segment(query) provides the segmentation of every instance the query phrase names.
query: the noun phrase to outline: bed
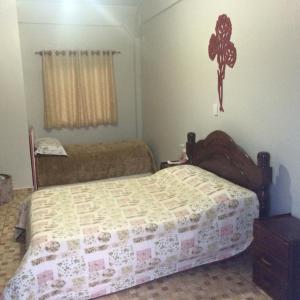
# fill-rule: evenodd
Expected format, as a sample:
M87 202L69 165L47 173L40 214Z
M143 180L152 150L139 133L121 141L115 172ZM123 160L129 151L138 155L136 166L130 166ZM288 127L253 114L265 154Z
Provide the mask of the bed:
M35 190L42 187L66 184L70 184L116 177L122 177L126 176L151 174L156 171L155 162L148 146L142 140L131 140L107 143L81 144L73 144L63 145L68 156L46 155L36 154L35 147L35 142L33 129L31 127L29 134L33 184Z
M187 144L188 164L167 168L147 177L105 182L99 181L72 185L51 187L34 192L30 201L28 229L28 248L20 266L5 288L4 299L90 299L111 293L164 276L212 262L225 259L238 254L247 248L252 242L252 227L254 218L266 216L268 204L268 187L271 182L272 172L269 153L263 152L258 153L258 166L226 133L219 131L211 133L205 140L195 142L195 134L189 132Z

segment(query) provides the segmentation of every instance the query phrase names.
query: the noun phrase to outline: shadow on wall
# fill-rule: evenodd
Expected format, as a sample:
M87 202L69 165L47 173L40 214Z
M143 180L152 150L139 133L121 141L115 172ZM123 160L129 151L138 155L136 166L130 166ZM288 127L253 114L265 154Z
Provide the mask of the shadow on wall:
M291 190L290 192L291 185L291 181L289 173L286 167L282 165L280 165L278 175L277 175L271 188L271 214L273 215L278 214L287 213L291 212L292 201Z

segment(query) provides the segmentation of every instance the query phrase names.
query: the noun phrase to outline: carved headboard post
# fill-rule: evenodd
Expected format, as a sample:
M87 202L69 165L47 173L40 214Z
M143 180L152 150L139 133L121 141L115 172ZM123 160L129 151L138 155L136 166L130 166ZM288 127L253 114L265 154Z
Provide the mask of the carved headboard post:
M264 218L268 216L270 205L269 187L272 181L272 169L270 166L270 154L267 152L259 152L257 156L257 163L258 167L262 170L263 178L263 182L259 189L257 190L257 194L259 199L260 205L260 218Z
M189 132L187 135L186 149L186 153L188 158L188 163L191 164L192 164L192 158L193 146L196 142L196 134L193 132Z

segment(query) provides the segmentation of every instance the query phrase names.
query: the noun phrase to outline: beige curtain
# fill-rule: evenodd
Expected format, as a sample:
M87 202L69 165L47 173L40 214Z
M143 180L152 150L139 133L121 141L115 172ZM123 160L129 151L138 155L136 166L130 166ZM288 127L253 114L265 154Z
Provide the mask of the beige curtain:
M62 128L66 127L73 128L113 124L117 124L117 106L113 62L113 51L47 51L42 53L43 80L44 94L44 124L45 128Z

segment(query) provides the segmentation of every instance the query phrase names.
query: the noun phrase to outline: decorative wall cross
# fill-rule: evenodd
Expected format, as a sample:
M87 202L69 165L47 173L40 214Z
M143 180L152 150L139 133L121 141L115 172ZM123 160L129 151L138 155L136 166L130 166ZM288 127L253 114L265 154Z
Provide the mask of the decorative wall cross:
M215 30L216 34L213 33L210 38L208 50L210 59L213 60L217 55L218 69L218 90L220 106L220 111L224 112L223 103L223 81L225 77L225 69L227 64L232 69L236 61L236 55L237 57L236 49L234 45L230 40L232 32L232 27L230 18L225 14L219 16L216 25Z

